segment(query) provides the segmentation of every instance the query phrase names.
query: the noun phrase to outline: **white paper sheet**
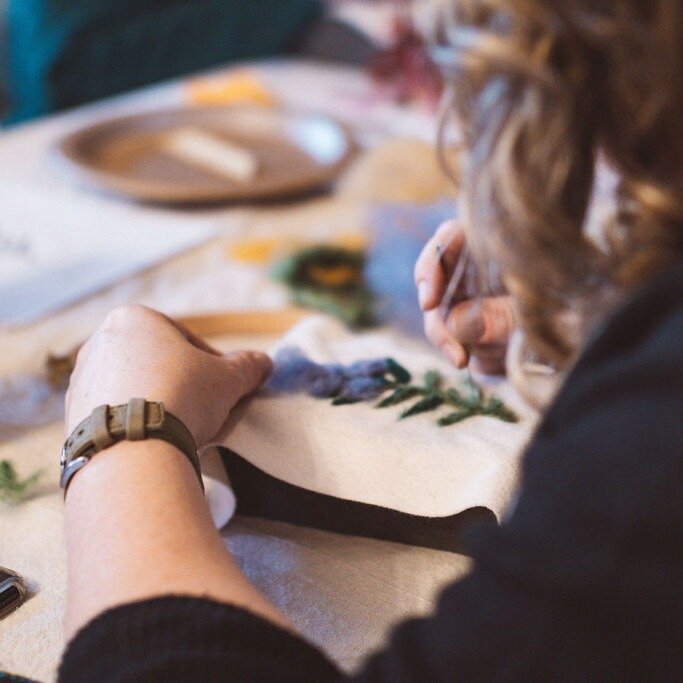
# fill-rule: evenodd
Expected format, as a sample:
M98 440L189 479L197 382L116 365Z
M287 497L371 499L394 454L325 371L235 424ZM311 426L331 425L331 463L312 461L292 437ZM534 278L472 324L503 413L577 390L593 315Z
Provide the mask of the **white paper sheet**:
M14 326L28 323L80 299L131 274L198 244L211 236L213 228L204 221L177 216L154 209L144 209L84 195L74 202L74 195L49 191L36 187L3 181L0 185L0 326Z

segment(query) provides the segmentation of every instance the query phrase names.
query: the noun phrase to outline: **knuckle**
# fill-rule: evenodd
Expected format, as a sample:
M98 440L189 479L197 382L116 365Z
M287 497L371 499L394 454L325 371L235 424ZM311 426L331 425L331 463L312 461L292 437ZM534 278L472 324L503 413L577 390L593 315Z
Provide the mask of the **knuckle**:
M149 318L153 313L147 308L139 304L125 304L115 308L106 316L104 325L108 327L124 325L134 322L138 322Z

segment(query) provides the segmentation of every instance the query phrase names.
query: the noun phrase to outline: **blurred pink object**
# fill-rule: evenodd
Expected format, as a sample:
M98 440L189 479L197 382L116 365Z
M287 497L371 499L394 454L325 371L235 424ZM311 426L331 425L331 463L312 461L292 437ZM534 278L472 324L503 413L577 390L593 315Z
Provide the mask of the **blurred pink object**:
M412 12L412 0L395 0L397 5L393 31L394 35L393 45L377 54L368 65L369 73L376 83L396 101L401 103L418 101L425 103L431 107L436 108L443 92L444 82L442 74L430 55L427 42L417 29Z

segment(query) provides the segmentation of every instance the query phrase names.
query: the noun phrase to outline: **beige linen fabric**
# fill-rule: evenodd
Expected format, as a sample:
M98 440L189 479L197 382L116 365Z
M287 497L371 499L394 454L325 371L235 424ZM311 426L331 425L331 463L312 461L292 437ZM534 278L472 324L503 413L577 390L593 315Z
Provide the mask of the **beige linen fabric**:
M446 517L480 505L490 508L500 519L514 493L521 455L535 425L537 414L529 409L506 381L497 381L485 390L500 397L520 416L519 424L511 424L489 417L478 416L444 429L434 424L439 415L447 414L447 408L400 421L398 417L406 405L379 410L367 402L341 407L333 407L330 402L299 394L273 394L263 390L235 414L224 444L267 473L289 483L327 495L429 517ZM336 320L317 315L300 322L276 347L298 347L315 362L348 364L355 361L391 356L410 370L417 382L428 370L439 370L451 386L461 387L465 372L455 370L425 342L408 337L390 329L375 330L362 334L352 333Z

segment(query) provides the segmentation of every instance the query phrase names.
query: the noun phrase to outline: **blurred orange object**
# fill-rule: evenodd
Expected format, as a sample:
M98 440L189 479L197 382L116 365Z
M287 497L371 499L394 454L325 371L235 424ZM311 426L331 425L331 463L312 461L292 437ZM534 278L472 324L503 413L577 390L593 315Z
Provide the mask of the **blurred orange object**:
M257 265L264 265L289 253L293 253L306 247L318 244L318 241L292 238L293 237L266 237L262 238L247 239L229 243L226 249L226 255L229 259L243 263ZM334 239L324 243L351 250L363 251L367 246L367 240L363 235L356 233L348 233L340 235Z
M189 100L192 105L202 106L240 104L247 104L268 107L274 107L277 103L275 97L265 86L254 71L248 70L240 70L189 80L186 86Z
M282 244L283 240L276 238L265 238L261 239L249 239L233 243L228 246L226 254L232 260L244 263L255 264L266 264L272 259L275 252Z

